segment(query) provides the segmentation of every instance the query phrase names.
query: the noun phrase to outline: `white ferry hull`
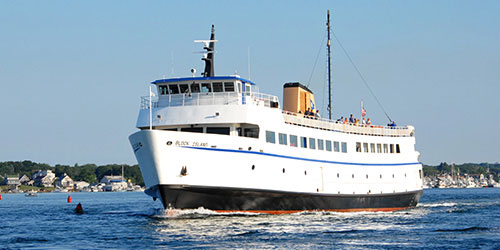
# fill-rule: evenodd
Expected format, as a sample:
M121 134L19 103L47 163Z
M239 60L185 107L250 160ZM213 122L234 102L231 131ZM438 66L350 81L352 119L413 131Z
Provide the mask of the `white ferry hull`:
M342 156L341 160L323 157L321 151L312 158L303 157L291 151L281 150L279 144L272 147L258 139L222 135L156 130L142 130L130 136L130 140L146 184L146 193L156 199L160 199L165 208L192 209L201 207L218 211L245 211L271 213L284 213L309 210L344 211L392 211L416 206L422 194L421 164L417 162L399 163L359 163L346 161L350 157Z

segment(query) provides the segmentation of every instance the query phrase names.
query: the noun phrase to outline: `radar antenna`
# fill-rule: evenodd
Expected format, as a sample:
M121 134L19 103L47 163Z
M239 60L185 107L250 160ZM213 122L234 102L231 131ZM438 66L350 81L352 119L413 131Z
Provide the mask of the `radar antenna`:
M205 69L203 73L202 72L202 76L207 77L215 76L214 75L214 63L213 59L214 53L214 48L215 42L219 42L215 39L215 32L214 25L212 25L211 34L210 40L194 40L194 42L199 43L203 43L204 45L204 49L207 50L203 52L203 56L202 60L205 61Z

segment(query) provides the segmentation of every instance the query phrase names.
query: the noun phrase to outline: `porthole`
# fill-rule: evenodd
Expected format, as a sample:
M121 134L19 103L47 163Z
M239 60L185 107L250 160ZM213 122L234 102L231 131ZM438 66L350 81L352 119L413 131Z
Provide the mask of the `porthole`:
M256 169L255 168L255 165L252 165L252 170Z
M392 178L395 178L394 174L393 173Z
M282 172L285 173L285 168L284 169L283 167Z
M380 173L380 179L382 179L382 175Z
M337 178L339 178L339 173L337 173Z
M366 176L366 179L368 179L368 173Z
M354 174L352 174L352 178L354 178Z
M307 175L307 171L304 171L304 174Z

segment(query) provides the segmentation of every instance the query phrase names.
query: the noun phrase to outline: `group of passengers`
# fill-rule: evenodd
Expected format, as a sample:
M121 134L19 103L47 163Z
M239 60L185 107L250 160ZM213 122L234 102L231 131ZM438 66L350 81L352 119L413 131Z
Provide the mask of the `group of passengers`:
M321 118L320 113L319 115L319 110L317 110L317 108L315 113L314 111L310 109L312 108L307 108L307 109L304 114L305 119L306 118L315 119ZM301 111L298 112L301 113Z
M358 119L353 117L353 114L351 114L349 118L344 118L343 116L337 120L337 123L344 124L354 125L359 126L369 126L371 125L371 121L370 118L367 119L363 117L362 120Z

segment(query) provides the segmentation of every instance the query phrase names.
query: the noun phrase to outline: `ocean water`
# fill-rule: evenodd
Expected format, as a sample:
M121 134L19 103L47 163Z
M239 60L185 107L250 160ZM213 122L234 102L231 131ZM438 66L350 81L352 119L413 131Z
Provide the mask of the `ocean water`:
M480 189L439 189L426 190L417 208L395 212L345 213L316 212L281 215L260 215L240 213L219 214L203 209L184 211L168 216L164 212L159 201L155 202L142 192L113 193L44 193L37 197L26 197L22 194L3 194L0 203L0 249L500 249L500 188L484 188ZM72 211L79 201L83 206L86 214L78 215ZM67 203L68 194L72 196L72 203Z

